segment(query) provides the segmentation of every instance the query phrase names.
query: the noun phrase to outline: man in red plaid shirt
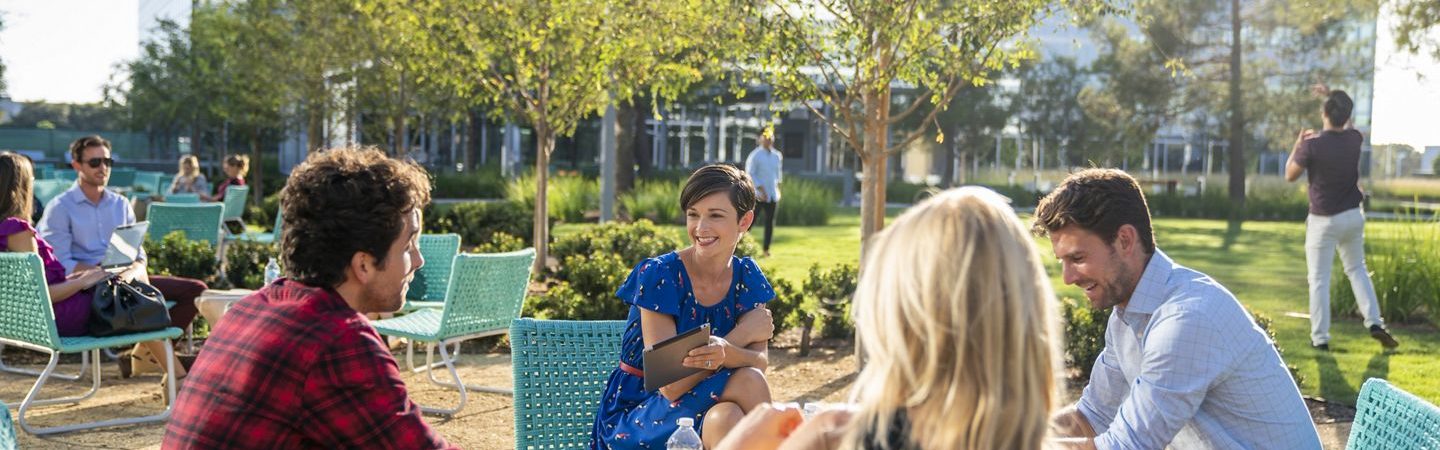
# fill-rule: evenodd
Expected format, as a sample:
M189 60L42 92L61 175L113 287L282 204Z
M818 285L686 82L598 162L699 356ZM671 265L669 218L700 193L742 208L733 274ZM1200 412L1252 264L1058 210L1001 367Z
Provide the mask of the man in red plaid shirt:
M215 328L184 384L165 434L162 448L379 448L412 449L453 448L422 420L420 409L409 398L395 359L363 314L398 311L413 273L424 264L417 245L421 224L420 210L429 202L430 181L418 166L392 159L375 149L336 149L313 154L293 172L281 196L285 225L280 247L287 278L281 278L234 305Z

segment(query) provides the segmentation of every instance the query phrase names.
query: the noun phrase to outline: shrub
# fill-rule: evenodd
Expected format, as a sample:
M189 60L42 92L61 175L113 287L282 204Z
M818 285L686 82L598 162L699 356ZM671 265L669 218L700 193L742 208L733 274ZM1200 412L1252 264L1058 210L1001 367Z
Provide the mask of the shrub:
M683 223L683 215L678 207L680 193L683 182L645 180L640 182L632 191L621 196L620 202L631 219L647 219L657 223L672 224Z
M1066 297L1061 299L1061 312L1064 323L1064 348L1066 365L1077 370L1080 377L1088 379L1092 371L1094 363L1104 348L1105 343L1104 336L1109 315L1102 310L1094 310L1085 300Z
M1388 231L1368 234L1365 244L1366 265L1380 303L1382 316L1397 322L1423 320L1427 315L1435 323L1440 323L1440 218L1425 219L1414 211L1402 211L1400 224ZM1338 315L1359 315L1353 291L1340 263L1332 268L1331 281L1332 311Z
M271 257L277 257L278 249L275 245L246 240L238 240L226 244L226 264L224 272L227 279L233 287L248 289L258 289L264 285L264 269Z
M556 318L570 320L610 320L625 319L629 309L628 305L615 297L615 293L630 271L630 267L613 253L599 253L591 255L574 255L563 258L563 279L559 279L542 295L535 297L527 309L536 318Z
M462 242L475 243L485 243L492 242L494 233L503 233L520 238L525 246L533 246L533 210L511 201L494 201L492 202L470 202L458 204L443 214L435 214L435 208L429 206L425 226L425 233L456 233L462 237Z
M547 185L547 207L549 217L565 222L584 222L586 211L598 210L600 202L599 184L598 180L574 175L556 175L549 178ZM508 183L505 194L507 199L521 204L533 211L536 191L536 179L534 175L527 175Z
M647 258L670 252L680 247L682 243L671 234L644 219L631 223L608 223L595 226L558 240L551 245L550 254L560 261L566 261L572 256L584 256L604 254L613 254L629 268ZM562 264L559 274L554 274L557 278L566 279L564 272L570 269Z
M793 179L784 182L781 186L782 199L777 209L777 224L791 226L814 226L827 224L833 207L838 203L839 193L822 183L806 179Z
M503 232L496 232L491 235L490 241L475 247L473 251L477 253L498 253L516 251L527 248L525 241L519 237Z
M506 183L499 171L497 166L490 166L467 172L455 173L443 173L434 175L432 197L437 198L484 198L491 199L504 197L506 192Z
M818 324L822 338L854 339L854 326L851 314L851 301L855 291L858 272L854 265L843 264L822 270L817 263L811 266L807 280L803 284L804 293L798 307L796 323L802 327L800 349L801 357L809 354L812 332Z
M742 258L749 257L753 258L762 255L762 250L756 240L753 233L744 233L737 245L734 254Z
M212 280L217 271L218 263L214 247L206 241L192 241L185 238L183 231L176 230L166 235L157 243L147 237L144 244L147 256L148 272L157 275L164 275L207 280Z
M766 306L771 312L775 323L775 333L777 334L788 329L801 326L803 316L800 312L800 305L804 297L803 293L786 279L773 278L769 280L775 293L775 298L768 302Z
M1285 350L1280 346L1275 334L1273 326L1273 320L1257 311L1247 307L1247 311L1262 331L1266 333L1278 353L1281 357L1283 363L1285 360L1284 356ZM1304 384L1304 379L1300 374L1297 366L1285 362L1287 368L1297 386L1303 390Z

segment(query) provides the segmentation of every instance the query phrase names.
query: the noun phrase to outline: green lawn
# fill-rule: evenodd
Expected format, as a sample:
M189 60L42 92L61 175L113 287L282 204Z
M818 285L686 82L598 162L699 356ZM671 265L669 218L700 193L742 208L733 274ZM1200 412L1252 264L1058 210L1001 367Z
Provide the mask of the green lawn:
M1304 224L1296 222L1246 222L1229 247L1224 244L1228 226L1224 221L1189 219L1156 219L1157 245L1178 262L1212 276L1237 295L1240 301L1274 320L1278 341L1285 352L1286 361L1297 366L1304 381L1303 393L1353 405L1362 382L1368 377L1381 377L1432 402L1440 400L1440 352L1440 335L1432 325L1391 324L1393 333L1402 344L1398 352L1386 353L1371 339L1358 318L1338 317L1333 320L1331 352L1314 352L1309 345L1309 321L1301 315L1308 312L1308 295L1303 248ZM758 259L768 276L802 282L812 264L857 263L859 242L859 216L854 209L838 211L827 226L776 228L771 257ZM1059 296L1082 297L1079 289L1063 285L1053 259L1046 259ZM554 232L560 237L590 225L559 225ZM1050 248L1048 239L1036 239L1043 253L1049 256ZM1371 230L1394 225L1382 222L1372 222L1366 226ZM683 233L682 227L674 226L675 233Z

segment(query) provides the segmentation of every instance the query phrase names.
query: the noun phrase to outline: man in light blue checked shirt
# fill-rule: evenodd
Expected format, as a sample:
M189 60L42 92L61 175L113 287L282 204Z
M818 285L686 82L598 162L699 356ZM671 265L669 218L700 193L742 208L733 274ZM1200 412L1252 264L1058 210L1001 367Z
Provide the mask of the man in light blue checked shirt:
M759 138L759 144L746 159L745 170L753 180L756 192L756 219L765 223L762 248L764 256L768 257L776 220L776 212L781 195L779 187L783 176L783 154L773 146L773 131L767 128ZM762 213L766 217L763 219L758 218Z
M1317 449L1321 447L1316 429L1296 385L1267 334L1262 331L1234 295L1208 276L1177 264L1155 246L1147 204L1138 183L1125 172L1112 169L1090 169L1073 174L1038 204L1035 214L1034 232L1050 237L1066 283L1082 288L1095 309L1114 308L1107 324L1104 347L1078 403L1055 417L1060 434L1087 439L1084 447L1104 449L1231 449L1280 448Z

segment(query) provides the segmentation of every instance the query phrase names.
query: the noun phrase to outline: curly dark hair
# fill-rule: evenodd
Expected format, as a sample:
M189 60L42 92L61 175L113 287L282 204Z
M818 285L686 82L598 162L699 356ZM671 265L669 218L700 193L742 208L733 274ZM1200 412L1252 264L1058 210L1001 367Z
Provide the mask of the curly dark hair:
M1121 227L1127 223L1136 229L1139 240L1147 254L1153 254L1155 247L1151 219L1143 192L1135 179L1125 172L1117 169L1087 169L1070 175L1053 191L1040 200L1035 210L1032 232L1039 236L1043 236L1072 224L1098 235L1108 244L1113 244Z
M284 221L281 242L281 252L287 275L294 280L313 286L335 287L345 281L345 269L355 252L365 252L375 257L382 269L390 246L403 230L405 216L423 208L430 202L431 184L427 174L416 164L391 158L376 148L338 148L312 154L293 171L281 194Z
M754 184L745 172L733 166L726 164L711 164L698 169L691 175L682 189L681 195L679 200L682 212L686 210L701 199L713 193L724 191L729 193L730 200L737 213L737 221L746 213L755 209L756 201Z

